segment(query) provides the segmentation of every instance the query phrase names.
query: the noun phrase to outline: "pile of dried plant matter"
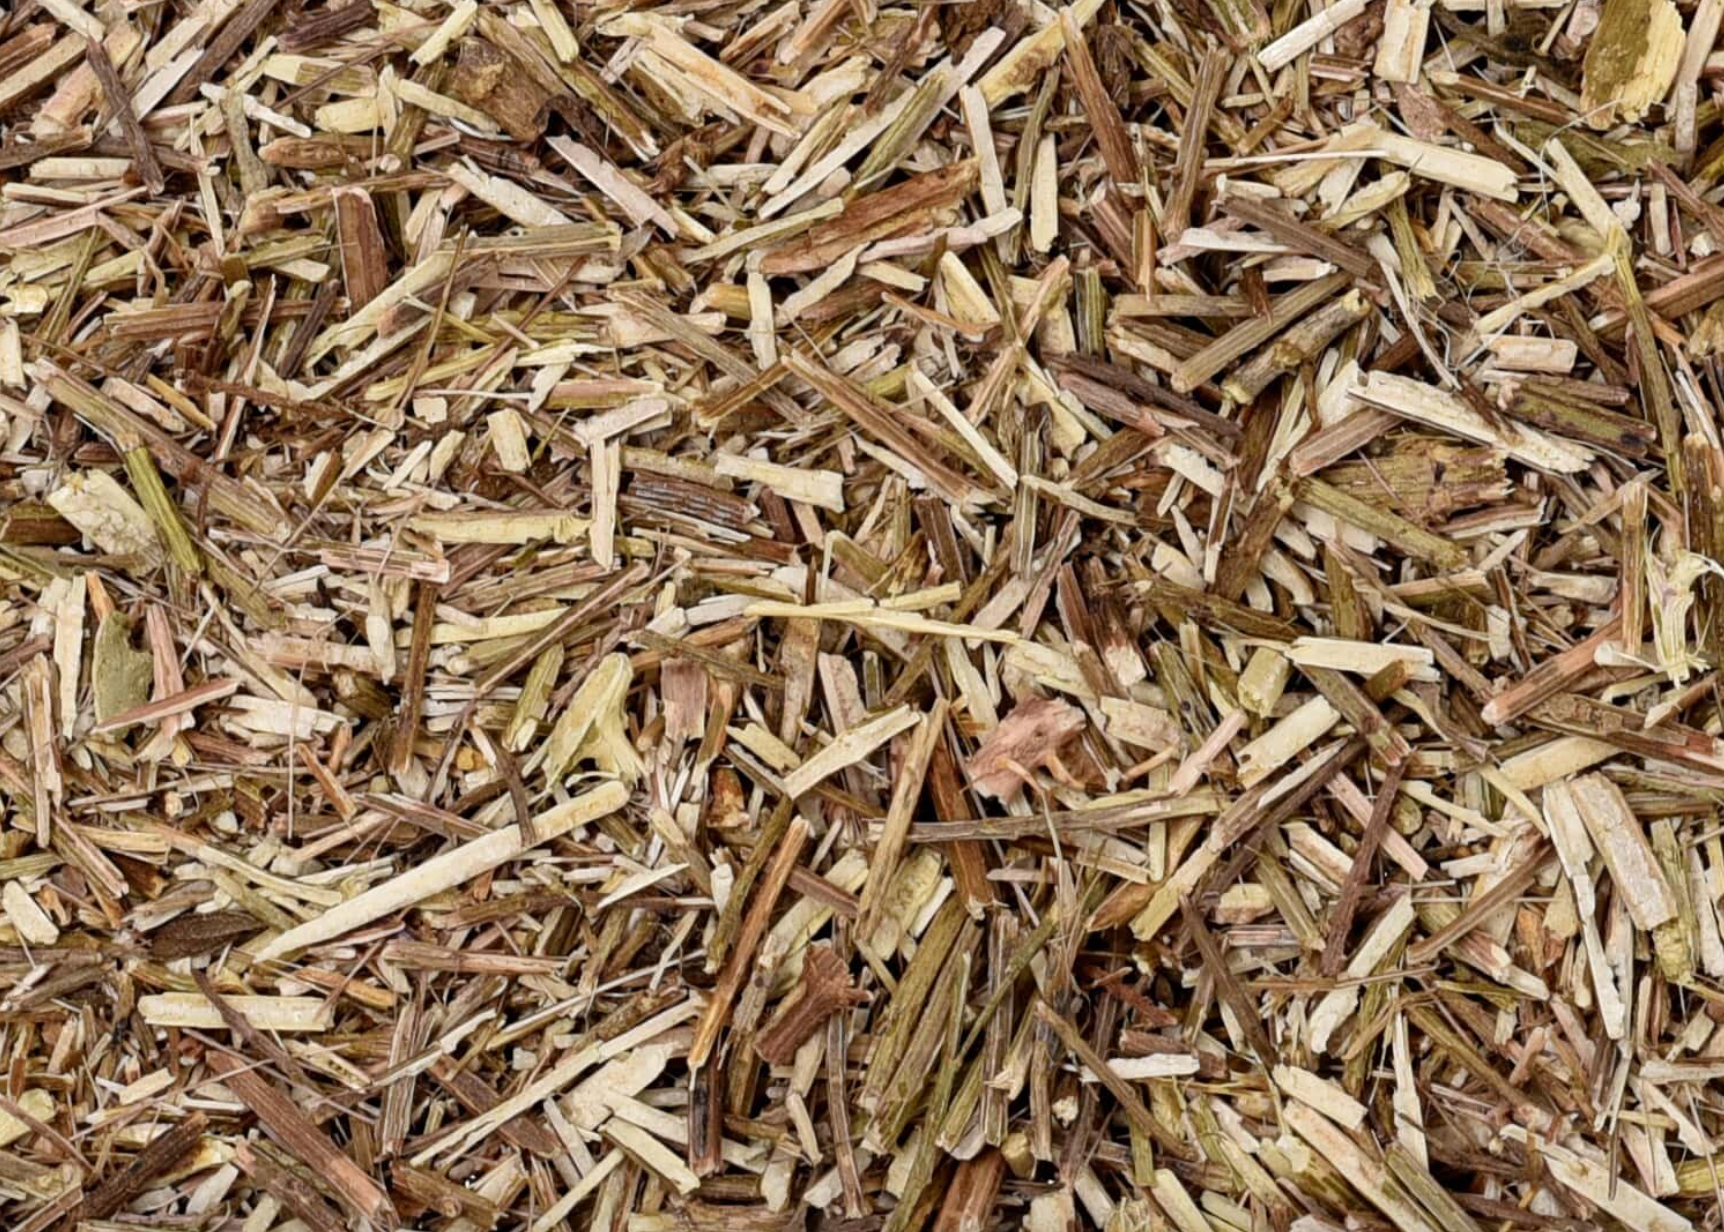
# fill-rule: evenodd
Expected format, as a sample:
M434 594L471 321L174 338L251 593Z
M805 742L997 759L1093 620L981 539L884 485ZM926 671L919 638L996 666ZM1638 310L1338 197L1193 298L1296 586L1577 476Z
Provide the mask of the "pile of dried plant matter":
M1724 1188L1724 447L1723 0L958 0L707 0L14 0L0 16L0 1218L6 1232L996 1232L1680 1232L1719 1229Z

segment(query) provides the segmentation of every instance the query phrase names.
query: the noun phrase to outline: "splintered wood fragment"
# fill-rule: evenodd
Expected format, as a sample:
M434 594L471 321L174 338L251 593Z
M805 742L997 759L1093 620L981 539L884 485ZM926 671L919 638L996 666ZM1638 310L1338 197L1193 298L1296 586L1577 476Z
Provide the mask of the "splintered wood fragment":
M1422 963L1465 938L1507 908L1524 892L1539 873L1551 852L1541 844L1486 889L1475 895L1450 922L1407 948L1409 962Z
M1649 843L1642 824L1629 807L1618 786L1600 774L1587 774L1574 779L1569 787L1575 805L1621 896L1636 927L1649 931L1676 917L1677 903Z
M1427 41L1432 0L1389 0L1384 9L1383 30L1373 66L1373 74L1381 80L1396 83L1412 83L1417 81Z
M477 198L512 220L525 226L538 227L566 225L572 223L572 219L511 180L471 169L460 163L453 163L447 170L448 177Z
M1367 1113L1366 1108L1334 1083L1323 1079L1308 1070L1286 1065L1276 1065L1273 1071L1274 1081L1285 1093L1304 1104L1308 1105L1346 1129L1356 1130L1364 1123Z
M930 217L936 211L954 206L975 188L980 169L975 159L967 159L935 171L924 172L897 185L864 196L849 204L836 218L818 224L809 231L767 255L762 262L762 272L773 276L822 270L857 247L899 232L907 223Z
M946 842L995 838L1014 838L1044 832L1051 823L1058 832L1110 831L1179 818L1214 813L1218 808L1218 798L1210 792L1194 791L1177 798L1145 800L1121 805L1098 806L1074 811L1049 812L1032 817L994 818L957 818L949 821L917 823L911 827L911 842Z
M1224 853L1245 836L1275 818L1288 816L1363 753L1365 742L1356 738L1334 745L1287 774L1273 786L1258 785L1227 808L1207 832L1201 844L1187 854L1131 922L1132 934L1143 940L1154 936L1180 909L1181 902L1203 884Z
M1237 1026L1236 1037L1241 1037L1246 1048L1255 1055L1261 1065L1274 1055L1273 1045L1247 994L1229 965L1219 943L1202 914L1188 897L1181 901L1181 910L1187 932L1196 943L1205 967L1213 983L1216 996L1230 1011Z
M351 898L273 939L256 953L256 961L262 962L320 944L482 875L521 855L528 845L521 826L510 825L449 850ZM540 845L616 811L628 800L628 789L613 780L535 817L533 839Z
M1521 679L1490 698L1481 709L1480 716L1487 723L1499 724L1511 722L1564 689L1573 681L1592 668L1600 652L1620 634L1620 616L1616 616L1583 640L1541 662Z
M1292 249L1316 256L1360 277L1371 278L1378 272L1376 264L1367 253L1327 232L1293 218L1285 211L1273 205L1244 196L1232 195L1222 205L1226 212L1268 233Z
M86 62L98 80L106 106L118 124L131 156L133 169L153 195L162 193L166 182L154 149L135 112L131 98L100 35L86 33Z
M1624 1179L1614 1175L1611 1168L1555 1143L1541 1142L1538 1147L1541 1160L1558 1182L1600 1207L1626 1226L1645 1229L1649 1232L1693 1232L1694 1223ZM1528 1137L1524 1129L1509 1135L1525 1143Z
M1289 453L1290 472L1297 477L1307 477L1317 473L1380 437L1396 424L1397 419L1386 411L1367 409L1349 415L1308 436Z
M499 1213L495 1205L473 1192L428 1170L418 1168L397 1161L391 1167L390 1177L393 1188L432 1209L451 1217L465 1214L478 1221L488 1222L497 1218Z
M1049 253L1058 237L1059 223L1059 175L1057 142L1051 133L1042 135L1037 144L1031 176L1030 197L1030 235L1032 248L1039 253Z
M658 226L668 238L678 234L677 224L663 208L612 164L588 147L565 136L557 136L548 140L551 147L580 174L614 202L638 225L650 222ZM558 12L548 0L535 0L535 9L543 8L552 13Z
M1272 714L1291 677L1291 663L1284 653L1268 647L1260 647L1255 651L1238 680L1237 693L1242 706L1260 717L1267 717Z
M1360 291L1354 290L1327 304L1292 325L1278 339L1222 381L1223 393L1242 404L1250 403L1279 377L1314 359L1339 335L1375 311L1373 305Z
M700 1187L700 1179L672 1152L648 1132L619 1118L613 1118L600 1127L602 1133L649 1171L670 1184L682 1195L691 1194Z
M1352 927L1353 917L1371 872L1372 862L1387 833L1406 765L1406 760L1392 763L1378 789L1378 794L1328 922L1320 969L1324 975L1331 978L1340 972L1344 964L1348 936Z
M1029 89L1058 58L1064 46L1065 24L1057 18L1039 27L1035 33L1025 36L984 75L977 85L989 108L996 107L1005 100ZM1086 26L1103 6L1101 0L1075 0L1065 10L1080 29Z
M636 1024L602 1041L584 1043L567 1051L559 1061L516 1092L475 1117L458 1124L448 1136L435 1141L411 1158L413 1163L421 1166L439 1154L452 1154L468 1150L502 1127L560 1092L587 1071L635 1049L682 1025L701 1011L698 999L688 996L655 1013L665 999L646 1002L640 1011L649 1015L642 1020L634 1016Z
M1195 401L1140 376L1126 367L1076 354L1066 354L1055 362L1063 387L1081 393L1082 399L1098 412L1126 422L1147 435L1159 435L1171 428L1200 426L1204 431L1230 440L1240 436L1240 427L1230 419L1214 414ZM1235 315L1242 318L1254 315L1249 310Z
M1310 1145L1317 1155L1331 1165L1362 1195L1387 1217L1394 1226L1406 1232L1440 1232L1419 1207L1396 1186L1384 1164L1369 1154L1332 1122L1314 1108L1295 1102L1285 1107L1284 1117L1289 1127Z
M364 306L381 294L388 284L388 271L383 238L369 193L360 189L337 189L332 195L335 212L344 284L349 302L356 308Z
M240 683L236 678L210 681L156 701L139 704L99 722L91 731L99 733L120 730L138 724L156 723L172 717L187 714L201 706L226 698L238 691Z
M722 105L732 107L763 127L786 136L795 137L795 130L786 122L793 109L784 100L760 88L738 73L690 45L672 23L662 18L645 14L628 14L611 22L615 33L643 38L651 49L685 74L686 79L693 88Z
M538 540L547 540L559 544L575 543L584 535L590 523L585 519L564 512L470 512L459 514L422 513L414 515L408 525L444 542L498 544L523 544Z
M284 1208L300 1223L316 1232L340 1232L349 1226L350 1221L321 1191L297 1171L277 1161L261 1147L242 1141L234 1151L233 1161L272 1202L271 1212Z
M449 1091L464 1108L476 1114L488 1112L501 1101L481 1077L461 1068L449 1057L439 1057L431 1066L428 1072L435 1081ZM498 1131L501 1136L523 1149L545 1156L555 1155L559 1149L558 1139L541 1124L523 1116L502 1124Z
M401 774L409 764L423 704L425 675L428 669L437 590L434 584L421 581L414 588L414 600L408 659L400 709L397 714L387 764L392 773Z
M1589 285L1610 271L1615 259L1613 252L1608 251L1591 261L1566 271L1559 276L1481 316L1474 324L1471 339L1488 340L1498 337L1526 313Z
M1341 716L1325 697L1313 696L1264 733L1241 748L1236 757L1243 782L1249 785L1261 782L1318 740L1338 723Z
M1391 765L1403 763L1411 753L1405 739L1384 716L1364 689L1345 674L1327 667L1307 666L1303 672L1319 692L1354 729L1365 738L1374 753Z
M165 546L170 561L190 573L198 573L202 567L202 556L194 543L176 502L168 491L152 454L147 446L140 444L126 452L124 459L126 472L142 506L155 528L157 537Z
M873 935L886 894L903 853L913 812L921 796L932 758L936 749L945 738L947 703L940 698L927 714L921 716L898 770L893 795L880 835L860 903L859 930L864 935Z
M1070 11L1062 10L1059 16L1064 40L1064 54L1086 114L1104 156L1110 174L1118 184L1135 184L1140 176L1136 153L1116 105L1104 86L1089 47L1087 37Z
M1608 243L1625 242L1621 220L1615 215L1559 136L1554 136L1544 144L1542 152L1560 186L1570 194L1578 211L1600 238Z
M934 1225L936 1232L977 1232L985 1226L1007 1171L1005 1155L999 1149L988 1148L975 1158L961 1162L946 1193Z
M55 829L53 815L62 794L64 784L54 720L53 667L47 655L36 655L26 664L22 689L22 707L30 754L30 797L38 846L47 847Z
M1452 571L1463 567L1469 559L1463 547L1421 527L1398 514L1369 503L1319 479L1306 478L1296 481L1292 489L1297 498L1343 522L1393 544L1406 554L1427 561L1440 568Z
M1643 482L1633 481L1622 489L1622 524L1623 530L1620 575L1620 607L1622 615L1621 639L1623 646L1636 651L1643 643L1647 619L1647 573L1646 568L1647 490ZM1653 715L1648 713L1648 726L1653 726Z
M1146 1107L1138 1094L1088 1042L1071 1022L1038 998L1034 1004L1036 1019L1047 1026L1114 1098L1134 1128L1154 1139L1168 1153L1178 1158L1186 1157L1189 1147L1176 1135L1171 1133Z
M475 687L476 693L481 696L536 659L551 646L560 644L575 627L617 602L643 580L645 573L642 566L636 565L612 575L596 587L580 601L571 605L553 620L523 640L519 645L480 675Z
M22 939L33 945L52 946L57 942L60 934L58 928L19 881L10 880L0 890L0 906L7 921Z
M37 1132L40 1125L52 1120L55 1106L53 1096L40 1088L32 1088L19 1095L16 1101L8 1100L0 1108L0 1146L9 1146L30 1134Z
M1363 403L1467 439L1498 447L1528 465L1561 473L1572 473L1586 468L1594 453L1570 442L1557 440L1535 429L1509 424L1499 427L1484 418L1462 398L1447 391L1394 374L1373 371L1351 392Z
M106 471L93 471L67 473L61 485L48 495L47 501L57 512L105 551L120 555L136 554L151 564L160 558L161 547L143 507Z
M921 721L918 715L907 706L877 716L844 732L785 776L783 784L786 795L793 799L805 794L827 778L867 757L887 741Z
M1220 29L1229 48L1236 52L1249 52L1269 35L1271 27L1268 12L1260 0L1206 0L1205 7Z
M752 458L721 454L715 460L715 468L720 475L757 482L786 498L800 501L839 513L844 511L843 485L842 476L835 472L791 467Z
M1408 664L1407 679L1436 684L1441 678L1435 666L1433 652L1423 647L1374 644L1344 639L1302 636L1278 651L1265 653L1283 656L1294 665L1320 667L1368 677L1395 663Z

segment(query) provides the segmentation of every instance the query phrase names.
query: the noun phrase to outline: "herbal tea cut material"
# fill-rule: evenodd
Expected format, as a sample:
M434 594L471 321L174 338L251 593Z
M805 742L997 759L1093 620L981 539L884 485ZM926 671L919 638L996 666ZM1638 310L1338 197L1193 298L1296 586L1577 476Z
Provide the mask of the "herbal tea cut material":
M612 0L19 0L0 14L0 1056L0 1226L10 1232L1591 1232L1716 1232L1724 1186L1724 436L1724 4L1711 0L1311 0L617 3Z

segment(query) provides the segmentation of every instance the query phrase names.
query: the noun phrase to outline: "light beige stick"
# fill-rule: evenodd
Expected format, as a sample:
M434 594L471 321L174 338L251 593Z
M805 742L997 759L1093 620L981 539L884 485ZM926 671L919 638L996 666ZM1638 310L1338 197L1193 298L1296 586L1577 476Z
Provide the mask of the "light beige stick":
M321 1032L331 1026L330 1003L322 996L257 996L235 995L224 998L227 1004L258 1030L280 1032ZM166 993L139 997L138 1009L147 1024L154 1026L223 1030L226 1024L217 1006L201 993Z
M439 855L382 884L372 888L274 939L257 953L257 961L265 961L333 939L366 924L466 882L511 860L534 844L526 841L519 826L512 825L481 837ZM536 818L533 838L541 844L619 809L627 801L628 789L618 782L608 782Z

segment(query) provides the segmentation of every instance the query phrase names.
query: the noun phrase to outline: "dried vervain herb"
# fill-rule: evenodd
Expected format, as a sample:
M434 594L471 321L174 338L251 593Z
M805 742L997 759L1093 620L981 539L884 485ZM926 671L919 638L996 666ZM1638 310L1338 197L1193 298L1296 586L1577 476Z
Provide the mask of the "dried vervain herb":
M0 1227L10 1232L796 1232L1716 1231L1724 1193L1724 471L1724 4L1717 0L1489 0L668 4L519 0L23 0L0 14L0 1012Z

